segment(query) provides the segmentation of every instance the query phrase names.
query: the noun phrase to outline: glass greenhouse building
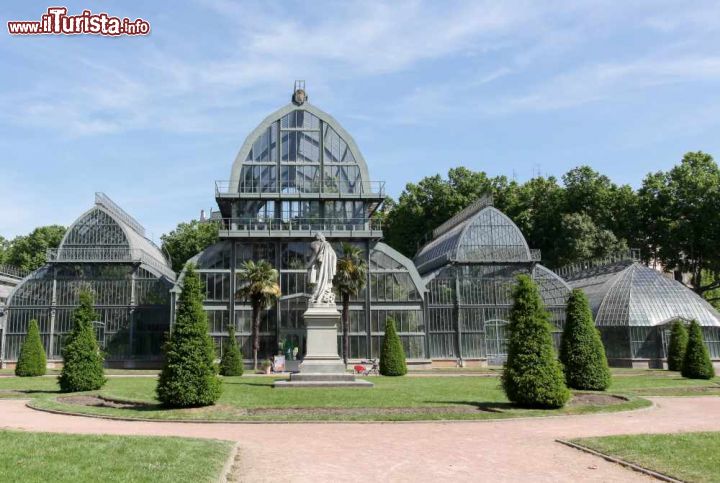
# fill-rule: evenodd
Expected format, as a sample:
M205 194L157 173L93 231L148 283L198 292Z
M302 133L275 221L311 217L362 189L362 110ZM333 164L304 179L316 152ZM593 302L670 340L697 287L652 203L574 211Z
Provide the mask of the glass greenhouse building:
M169 328L169 291L174 283L175 275L164 255L145 235L144 228L104 194L97 192L94 206L78 218L68 229L58 248L48 252L47 264L25 277L11 293L8 299L5 328L2 332L0 354L4 363L16 361L30 321L37 320L49 363L60 362L64 336L72 330L72 313L79 303L79 293L86 289L93 292L98 319L95 323L98 339L110 365L150 365L161 358L161 345L165 334Z
M518 274L528 274L535 280L552 321L555 343L559 342L571 286L586 291L611 364L660 366L666 355L669 323L677 319L699 320L713 359L720 360L720 313L690 289L637 262L626 260L561 270L563 277L541 265L540 251L531 249L517 226L484 197L437 228L412 261L382 242L382 229L374 215L385 199L385 183L371 180L365 159L351 135L331 116L308 102L303 84L297 84L291 102L266 117L246 138L231 167L228 180L215 182L217 209L207 222L219 225L219 241L191 259L205 285L204 308L208 316L209 328L220 357L227 343L229 324L233 324L246 357L251 353L251 306L237 295L240 282L238 270L246 260L266 260L279 270L280 299L262 313L260 357L269 357L291 344L305 354L305 329L303 317L311 290L306 275L316 233L323 233L339 253L343 241L361 248L368 267L365 288L350 301L350 359L379 358L386 319L393 316L409 362L417 365L500 364L506 359L506 329L512 304L511 290ZM96 332L110 366L151 367L162 360L161 344L172 326L176 298L182 287L182 273L177 279L166 256L145 234L143 227L105 195L97 193L94 206L71 225L57 250L49 250L46 265L3 289L0 283L0 299L7 299L4 319L0 314L0 363L14 365L31 319L37 319L50 364L60 362L64 336L72 329L72 315L82 289L94 292L97 312Z
M504 214L492 206L491 199L485 198L470 206L433 231L433 239L421 248L414 260L427 288L427 321L430 358L437 360L486 361L491 364L501 364L506 356L506 328L512 303L511 292L517 275L530 274L538 285L544 302L551 316L556 344L565 319L565 307L571 288L554 273L539 263L540 251L530 249L518 227Z
M292 102L266 117L245 140L231 168L229 181L216 181L216 198L219 209L210 219L220 224L220 241L192 259L207 289L204 304L209 317L210 331L220 355L227 340L227 325L233 323L245 355L251 354L251 307L236 295L239 282L237 271L245 260L267 260L279 270L282 296L276 304L262 313L260 357L277 354L279 344L290 342L304 355L305 330L302 315L306 311L309 294L307 270L312 251L310 244L321 231L338 251L342 242L349 242L362 249L369 268L365 289L350 301L350 359L378 357L386 319L394 316L408 359L427 360L428 354L423 307L424 293L423 284L412 261L380 241L383 231L372 215L385 198L384 183L371 180L364 158L352 137L333 117L307 102L304 90L296 88Z
M596 325L601 333L610 364L618 366L639 366L662 367L667 355L667 346L669 341L670 325L676 320L688 321L695 320L701 325L706 345L713 359L720 359L720 313L700 296L680 283L651 268L632 260L628 259L584 269L565 275L572 287L580 288L588 295Z

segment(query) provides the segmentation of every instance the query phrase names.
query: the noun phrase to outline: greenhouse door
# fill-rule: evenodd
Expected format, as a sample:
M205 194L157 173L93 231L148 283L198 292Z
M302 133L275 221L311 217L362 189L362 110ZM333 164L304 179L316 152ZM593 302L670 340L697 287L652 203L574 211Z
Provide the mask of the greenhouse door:
M499 320L493 320L485 323L485 336L487 360L488 365L503 365L507 358L507 351L506 347L507 343L506 332L506 328L507 322Z

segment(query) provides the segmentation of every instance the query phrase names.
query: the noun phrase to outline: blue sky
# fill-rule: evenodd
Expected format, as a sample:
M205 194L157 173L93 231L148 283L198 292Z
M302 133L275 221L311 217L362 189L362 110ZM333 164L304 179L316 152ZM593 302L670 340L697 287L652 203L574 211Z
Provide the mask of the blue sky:
M0 185L1 189L0 234L10 238L43 224L68 224L92 204L94 191L104 191L143 223L156 240L175 225L215 206L213 181L229 178L230 166L246 135L270 112L288 102L294 79L305 79L311 102L334 115L354 136L367 161L373 180L386 180L389 193L396 197L407 183L461 165L526 181L535 173L559 176L578 164L588 164L619 182L638 186L647 172L670 168L689 150L702 150L720 156L720 2L638 1L539 2L535 1L401 2L321 2L200 0L188 2L65 2L71 14L86 9L150 21L153 33L147 37L104 38L92 36L10 37L4 28L7 20L37 20L50 4L24 1L4 2L0 8L0 68Z

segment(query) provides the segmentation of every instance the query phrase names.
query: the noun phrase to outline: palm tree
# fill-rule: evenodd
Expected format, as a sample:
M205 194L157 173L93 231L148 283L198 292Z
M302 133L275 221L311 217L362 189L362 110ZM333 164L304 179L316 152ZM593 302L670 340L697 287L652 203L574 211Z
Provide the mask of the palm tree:
M343 359L345 364L347 364L349 351L349 304L351 296L356 296L365 286L367 274L367 264L363 257L363 251L359 248L348 243L342 243L342 254L337 260L337 269L333 280L333 284L336 288L342 300L343 350Z
M269 262L262 260L255 262L251 260L243 263L238 272L240 280L242 284L238 291L238 295L242 298L250 302L252 309L252 333L254 369L257 369L259 345L259 337L260 315L261 311L268 307L278 299L281 293L278 281L278 272Z

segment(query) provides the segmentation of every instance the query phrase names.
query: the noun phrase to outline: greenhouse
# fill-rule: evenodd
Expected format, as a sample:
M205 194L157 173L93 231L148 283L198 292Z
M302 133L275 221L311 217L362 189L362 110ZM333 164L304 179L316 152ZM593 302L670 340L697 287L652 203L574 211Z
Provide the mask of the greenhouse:
M143 227L104 194L97 192L94 206L78 218L67 231L59 247L48 252L47 264L27 276L13 290L8 297L5 329L2 333L1 355L3 360L11 365L16 361L30 321L37 320L49 363L60 361L64 336L73 329L72 313L78 304L80 291L88 290L93 293L98 319L95 323L97 337L110 365L146 365L160 359L162 341L169 327L169 291L175 281L175 275L161 250L147 238Z
M611 364L621 366L661 367L667 356L667 346L669 341L670 325L676 320L688 321L695 320L702 326L704 338L712 359L720 360L720 313L700 296L680 283L665 276L660 272L631 259L625 259L580 270L567 274L566 278L572 286L583 289L589 297L596 324L601 333L606 350L606 354Z
M485 362L492 364L502 363L506 357L506 328L512 303L511 291L517 276L523 274L531 275L538 285L544 302L551 316L556 344L565 319L566 303L571 289L560 277L539 263L540 251L530 249L518 227L504 214L492 206L492 199L484 198L470 206L433 231L433 239L421 248L414 260L427 287L427 320L429 356L435 360L442 359Z
M342 241L362 248L369 269L365 289L350 301L351 332L349 357L354 359L378 357L386 319L394 316L409 359L426 360L428 356L423 309L424 289L413 262L380 241L382 230L372 216L385 198L384 183L370 180L367 165L351 135L332 117L308 102L302 85L297 85L291 103L266 117L245 140L231 168L229 181L216 181L216 198L219 209L209 220L219 224L220 241L192 259L206 287L204 306L209 318L210 331L220 355L227 340L227 325L233 323L246 358L251 354L251 307L236 295L240 281L236 272L245 260L266 260L279 270L282 296L276 304L262 313L260 356L266 357L276 354L280 345L297 347L300 358L304 352L305 327L302 315L306 309L309 291L307 273L315 233L323 232L339 254ZM176 292L182 285L182 274Z

